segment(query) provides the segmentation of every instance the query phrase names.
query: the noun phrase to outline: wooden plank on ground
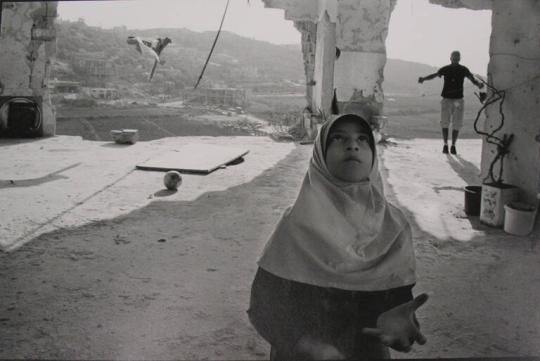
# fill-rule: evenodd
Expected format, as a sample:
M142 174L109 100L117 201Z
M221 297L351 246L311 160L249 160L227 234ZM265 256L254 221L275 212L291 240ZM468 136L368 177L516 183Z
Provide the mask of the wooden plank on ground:
M246 155L249 151L248 149L222 146L205 144L188 144L147 161L141 164L137 164L136 168L144 170L153 170L164 171L175 170L184 173L194 173L207 174L212 172L220 167L229 163Z

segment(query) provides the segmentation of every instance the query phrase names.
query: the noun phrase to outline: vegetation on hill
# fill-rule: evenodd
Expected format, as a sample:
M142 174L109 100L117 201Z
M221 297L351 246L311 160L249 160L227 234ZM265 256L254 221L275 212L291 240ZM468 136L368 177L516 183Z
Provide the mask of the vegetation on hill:
M63 80L75 80L84 82L89 75L73 71L74 59L78 57L99 58L111 63L116 70L116 77L107 79L111 82L125 82L130 83L145 82L153 60L138 53L133 45L128 45L126 41L128 36L133 35L150 40L160 37L169 37L173 41L163 51L161 58L165 63L158 66L153 82L157 86L166 82L175 89L180 89L192 87L201 71L215 36L214 32L195 32L185 29L165 29L129 30L124 27L109 29L88 26L82 21L73 22L60 20L57 23L57 63L53 70L53 76ZM211 60L206 70L201 86L207 86L261 88L266 84L278 87L293 83L298 89L305 82L301 52L298 44L296 51L290 46L282 46L246 38L229 32L222 32Z
M124 27L110 29L88 26L82 20L74 22L59 20L57 24L57 58L53 68L52 76L62 80L80 81L82 85L91 85L92 72L81 72L76 65L79 58L100 59L115 68L115 75L103 78L103 85L118 88L124 98L149 98L152 95L178 98L183 91L192 89L203 66L215 36L215 32L194 32L187 29L162 29L130 30ZM244 110L277 125L288 126L295 123L301 116L301 111L307 103L304 95L305 89L304 70L300 45L277 45L244 37L228 32L222 32L200 87L237 87L251 91L250 106ZM388 130L391 135L414 136L418 134L439 136L438 118L439 108L438 101L442 83L440 79L418 84L417 78L434 72L438 69L432 66L388 58L385 68L383 88L386 95L385 114L389 116ZM154 39L167 36L173 40L162 53L163 64L159 66L151 83L147 82L147 73L151 68L153 60L140 55L126 40L131 34L146 39ZM472 87L466 80L466 119L474 118L478 103L472 95ZM463 136L473 136L471 121L467 121ZM80 103L89 99L77 99Z
M152 65L152 60L139 54L133 45L128 45L126 41L128 36L133 35L149 40L167 36L173 40L161 54L165 64L159 66L152 84L147 84L145 89L151 93L168 92L192 87L201 71L215 36L215 32L195 32L184 28L180 29L167 28L138 30L121 27L106 29L86 25L83 20L74 22L62 20L57 20L57 61L53 70L53 76L65 80L76 80L85 82L87 75L75 72L73 68L74 59L81 54L91 57L100 57L114 65L117 75L116 79L107 79L113 82L127 85L146 82L148 72ZM201 86L234 87L241 87L258 92L279 92L304 91L303 85L305 81L302 56L300 45L279 45L247 38L226 31L221 34L210 62L206 70ZM428 65L388 58L385 70L383 87L387 94L411 95L436 94L440 93L440 81L436 80L419 85L417 81L418 77L434 72L438 69Z

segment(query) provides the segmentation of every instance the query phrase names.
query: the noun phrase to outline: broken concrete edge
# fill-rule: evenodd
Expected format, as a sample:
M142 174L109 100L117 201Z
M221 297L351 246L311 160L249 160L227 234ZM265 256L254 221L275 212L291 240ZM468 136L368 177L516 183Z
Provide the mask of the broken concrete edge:
M110 133L111 136L114 141L119 144L134 144L138 141L139 137L138 130L136 129L123 129L121 130L111 130Z

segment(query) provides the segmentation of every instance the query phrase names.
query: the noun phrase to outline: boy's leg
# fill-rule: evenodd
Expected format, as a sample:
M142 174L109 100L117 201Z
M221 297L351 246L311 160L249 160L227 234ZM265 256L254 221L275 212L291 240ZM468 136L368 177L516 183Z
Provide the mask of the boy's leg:
M447 144L448 140L449 130L449 128L442 128L442 136L444 144Z
M447 154L448 152L448 147L447 143L448 141L448 137L449 129L447 128L442 128L442 135L444 144L443 147L443 153Z
M448 128L450 123L450 119L452 115L452 107L451 109L452 104L450 99L443 98L441 101L441 118L440 123L442 131L442 136L444 144L443 149L443 153L448 153Z
M464 109L464 99L459 99L454 101L453 105L452 120L452 141L451 154L457 154L456 147L456 143L458 138L459 132L461 128L463 123Z
M456 144L457 138L458 140L459 130L454 129L452 132L452 145L455 146Z
M272 361L278 361L282 359L282 358L278 353L275 347L271 345L270 350L270 355L269 360Z

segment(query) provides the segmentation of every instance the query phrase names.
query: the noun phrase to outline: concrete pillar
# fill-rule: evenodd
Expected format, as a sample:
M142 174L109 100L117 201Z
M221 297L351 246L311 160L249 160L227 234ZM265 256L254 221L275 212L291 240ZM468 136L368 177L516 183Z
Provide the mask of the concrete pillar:
M504 134L514 134L514 139L509 149L510 153L504 158L503 182L517 186L522 190L522 199L535 204L539 186L540 156L540 144L534 139L540 132L540 48L539 44L540 24L540 2L536 0L522 0L516 1L492 0L492 32L490 44L490 61L488 67L489 82L497 89L507 91L503 106L504 126L494 134L500 138ZM502 124L498 104L488 107L484 130L490 133ZM492 161L496 153L496 146L483 141L481 168L483 177L487 175ZM494 171L498 175L498 166Z
M312 97L312 112L324 114L324 117L329 117L333 93L334 83L334 64L336 57L336 24L331 22L327 11L325 11L317 23L317 38L315 56L315 66L313 78L314 81Z
M334 88L336 89L339 113L350 113L359 114L371 122L375 129L379 129L377 122L381 118L384 95L382 88L383 72L386 61L385 43L391 11L392 11L397 0L262 0L267 7L285 9L285 18L301 22L311 22L316 24L316 39L315 62L312 80L306 70L306 82L313 85L311 96L312 111L316 114L320 111L329 116ZM314 56L303 45L304 61ZM336 61L336 47L340 49L340 57Z
M41 106L41 110L44 135L54 135L56 126L55 110L50 99L50 94L47 84L50 74L50 66L56 51L56 40L54 30L54 20L57 15L57 1L41 2L4 2L2 4L2 14L0 32L0 96L18 96L35 97Z
M385 44L391 12L395 5L395 0L339 0L337 9L338 17L336 43L342 54L335 64L334 86L336 91L340 113L354 113L362 116L372 123L382 112L384 95L382 87L384 67L386 63L386 51Z
M306 104L314 113L313 104L313 87L315 83L314 79L315 63L315 52L317 37L317 22L319 17L321 5L330 0L262 0L266 8L284 9L284 15L285 19L294 21L295 28L299 30L302 36L302 49L306 82Z
M304 66L306 85L306 98L307 104L311 109L312 105L312 100L314 81L315 57L315 52L317 32L317 25L314 21L305 20L303 21L294 21L295 28L301 33L301 42Z

